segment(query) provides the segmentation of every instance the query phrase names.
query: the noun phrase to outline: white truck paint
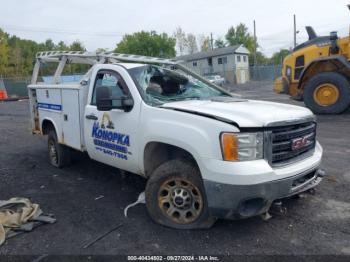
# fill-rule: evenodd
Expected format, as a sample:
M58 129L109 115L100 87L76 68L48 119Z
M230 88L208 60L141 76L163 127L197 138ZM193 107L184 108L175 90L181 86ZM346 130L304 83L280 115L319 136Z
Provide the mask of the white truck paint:
M238 218L261 214L267 211L274 200L296 194L314 187L321 181L324 174L319 168L323 150L315 138L315 119L311 111L302 107L230 97L227 93L180 66L188 74L216 92L222 92L222 97L211 97L187 99L180 101L168 101L155 105L147 101L148 91L140 90L140 85L133 72L150 64L160 64L164 66L179 66L176 61L145 57L110 54L99 55L86 53L58 52L39 53L33 76L32 85L28 85L33 133L47 134L50 127L55 132L59 145L66 149L67 147L87 153L94 160L149 178L161 165L177 156L190 158L198 169L203 187L203 206L207 206L211 217ZM182 212L187 212L181 201L187 201L188 188L179 186L173 193L180 192L178 196L171 198L170 206L179 213L179 217L164 216L160 219L155 218L152 208L147 206L153 219L162 224L179 228L204 227L199 222L201 216L194 220L182 218ZM103 89L114 76L117 82L111 85L122 86L118 92L124 92L124 104L126 96L132 100L132 105L104 110L99 110L97 106L104 99L94 98L98 89ZM67 60L71 62L92 64L91 69L79 83L59 83L59 77ZM45 62L59 62L53 84L46 84L37 82L40 65ZM231 134L239 145L235 148L232 144L232 152L238 152L238 159L229 161L225 160L226 154L223 133ZM240 148L247 140L236 138L247 133L249 141L253 139L262 145L249 144L250 148ZM254 159L243 161L247 154L252 154ZM201 209L202 201L197 209L205 212ZM278 160L282 154L282 161Z

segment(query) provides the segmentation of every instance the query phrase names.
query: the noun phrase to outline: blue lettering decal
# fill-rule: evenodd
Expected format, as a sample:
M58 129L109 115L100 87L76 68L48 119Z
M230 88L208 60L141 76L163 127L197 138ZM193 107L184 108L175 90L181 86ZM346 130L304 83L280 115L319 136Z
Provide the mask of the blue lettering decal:
M124 140L124 144L128 146L130 146L129 135L126 135L125 139Z
M97 132L99 128L99 126L98 122L96 122L93 124L92 133L92 137L97 137Z
M122 134L117 132L115 132L108 130L103 129L105 128L100 128L99 122L96 122L93 124L91 136L94 137L93 142L95 146L95 149L105 154L121 159L127 160L128 158L127 154L129 154L127 146L130 146L130 139L129 135Z
M43 109L53 110L57 111L61 111L62 109L62 105L53 104L45 103L38 103L37 107Z

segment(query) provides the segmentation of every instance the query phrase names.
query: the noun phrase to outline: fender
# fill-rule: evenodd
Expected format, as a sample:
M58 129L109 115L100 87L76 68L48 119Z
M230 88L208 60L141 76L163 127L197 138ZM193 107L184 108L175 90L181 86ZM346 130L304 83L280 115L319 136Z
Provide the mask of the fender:
M345 68L348 70L350 70L350 65L349 61L346 60L344 56L338 55L331 55L333 56L323 57L319 58L312 61L308 64L305 67L301 72L298 84L298 89L301 89L303 83L309 69L310 69L315 65L318 63L329 62L330 62L339 70Z
M220 133L224 130L228 132L237 132L240 130L233 125L210 118L199 116L194 116L193 114L181 112L173 110L150 108L152 110L141 118L144 122L140 124L143 128L141 133L139 151L140 152L139 156L140 170L144 171L144 149L149 142L158 142L174 146L183 149L192 155L200 168L203 159L222 159L222 155L220 143ZM147 111L146 107L143 112ZM193 124L195 121L196 125Z
M40 124L41 132L42 136L43 134L42 126L43 128L43 122L47 120L47 121L51 122L55 129L56 135L57 133L57 138L59 143L64 143L64 140L62 140L62 134L60 137L59 132L57 125L53 119L49 117L44 117L46 118L43 118Z

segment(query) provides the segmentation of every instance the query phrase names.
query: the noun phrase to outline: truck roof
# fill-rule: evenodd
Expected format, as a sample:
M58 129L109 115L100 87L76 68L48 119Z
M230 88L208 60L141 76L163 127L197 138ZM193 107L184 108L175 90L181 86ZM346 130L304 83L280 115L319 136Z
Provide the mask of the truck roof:
M115 63L122 66L128 69L130 69L138 67L144 66L147 64L137 63Z

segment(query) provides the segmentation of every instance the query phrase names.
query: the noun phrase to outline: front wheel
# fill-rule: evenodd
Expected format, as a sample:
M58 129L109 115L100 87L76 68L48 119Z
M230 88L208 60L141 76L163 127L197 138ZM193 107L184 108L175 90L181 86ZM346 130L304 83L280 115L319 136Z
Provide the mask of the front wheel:
M305 105L312 110L315 114L338 114L343 112L349 107L350 103L350 84L348 80L342 75L338 73L332 72L326 72L318 74L312 78L306 83L303 96Z
M148 211L152 219L156 222L163 225L174 228L181 229L208 228L213 225L215 219L210 216L207 205L205 192L199 170L193 163L180 159L175 159L167 162L158 167L152 174L148 181L146 188L146 203Z

